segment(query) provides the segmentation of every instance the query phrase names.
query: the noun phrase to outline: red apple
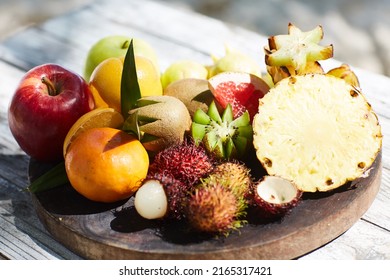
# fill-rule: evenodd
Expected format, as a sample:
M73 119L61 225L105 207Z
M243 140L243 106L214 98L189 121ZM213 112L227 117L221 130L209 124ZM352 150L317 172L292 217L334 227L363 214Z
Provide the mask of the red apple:
M33 68L27 72L21 80L15 92L10 104L8 114L9 127L15 139L23 151L34 159L44 162L54 162L62 159L63 143L67 133L71 127L80 116L90 111L94 108L94 101L93 96L86 82L81 76L58 65L54 64L44 64Z

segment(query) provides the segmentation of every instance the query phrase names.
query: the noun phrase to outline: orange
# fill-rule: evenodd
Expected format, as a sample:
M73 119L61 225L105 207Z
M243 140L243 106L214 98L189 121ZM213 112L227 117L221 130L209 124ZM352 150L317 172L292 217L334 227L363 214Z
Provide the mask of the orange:
M119 112L121 111L121 80L123 68L124 57L119 58L109 58L104 60L96 67L91 76L89 86L97 90L98 94L109 107L113 108ZM162 86L160 78L160 74L158 70L151 60L142 56L135 56L135 60L137 73L138 82L140 87L141 96L151 96L162 95Z
M78 135L87 130L92 128L103 127L119 128L124 124L124 119L122 115L114 109L102 107L103 108L97 108L81 116L72 126L69 130L65 138L63 146L63 152L64 158L70 144Z
M105 128L95 128L89 129L80 134L70 145L65 157L65 166L67 175L71 184L76 191L85 197L93 201L102 202L114 202L129 198L136 192L141 185L147 174L149 166L149 162L148 153L140 142L134 137L118 129L103 127Z

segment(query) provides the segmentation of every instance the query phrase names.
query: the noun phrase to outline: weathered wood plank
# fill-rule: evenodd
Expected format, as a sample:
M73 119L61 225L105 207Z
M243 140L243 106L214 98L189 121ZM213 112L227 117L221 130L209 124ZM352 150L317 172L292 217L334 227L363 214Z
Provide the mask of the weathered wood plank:
M389 231L385 229L382 229L364 221L360 220L346 232L335 240L325 245L318 250L314 251L307 255L301 257L300 259L305 260L367 260L374 259L378 260L385 259L390 259L390 244Z
M0 57L0 74L1 72L0 79L0 112L7 112L8 107L10 99L18 84L24 72L18 69L7 63L4 63L1 59L1 54Z
M6 228L0 236L0 250L3 258L77 258L46 234L31 207L28 195L22 191L27 184L26 170L27 166L26 157L20 150L10 134L6 120L6 113L10 97L24 72L34 66L47 62L55 62L81 73L88 48L98 39L107 35L121 34L143 38L154 46L160 58L162 70L175 60L189 58L206 64L211 62L209 54L224 55L224 43L250 54L262 64L263 47L266 43L266 37L197 14L178 11L175 7L163 6L152 1L114 0L112 1L96 1L93 6L88 6L76 12L51 20L40 26L30 28L10 38L0 45L0 111L0 229ZM356 68L363 91L379 116L384 136L383 155L383 170L382 185L376 199L363 218L344 234L331 243L302 258L304 259L374 259L389 258L389 243L390 215L389 207L390 189L390 102L387 91L390 85L389 78L371 73ZM9 231L17 238L4 245L5 234L9 240ZM329 60L324 65L336 66L340 62ZM18 252L12 244L22 247L22 252ZM36 252L28 253L30 244Z
M37 64L50 61L58 63L71 68L80 73L89 47L99 39L107 35L120 34L143 38L153 46L161 59L161 69L165 69L171 62L180 59L193 59L205 64L212 63L210 54L224 55L224 43L242 50L251 55L260 62L262 61L262 48L266 39L258 34L238 28L229 27L221 22L195 14L179 13L174 9L158 5L154 2L146 1L141 3L135 1L125 5L120 1L106 7L107 3L96 2L96 6L83 9L73 14L49 21L41 26L27 30L10 38L3 43L5 47L0 53L0 57L19 66L24 69L28 69ZM175 19L181 24L172 24L172 16L177 17L178 13L182 17ZM137 18L137 24L126 21ZM154 19L149 23L143 22L150 17ZM158 11L160 16L155 18L154 14ZM118 17L113 16L118 11ZM29 42L28 46L22 42ZM142 7L144 2L147 7ZM98 17L100 22L95 22ZM144 23L145 27L139 27Z
M178 10L176 6L162 5L152 1L134 1L129 5L125 5L123 0L115 0L111 2L99 1L93 7L94 11L100 16L108 18L125 26L132 26L146 33L156 34L156 36L161 36L178 44L183 44L190 48L207 53L216 51L220 54L224 54L224 48L220 45L225 43L236 47L256 56L261 52L262 57L262 49L266 41L264 37L244 29L198 14L187 11L183 12Z
M390 170L385 166L382 171L382 183L379 192L370 208L362 218L383 228L390 230L390 213L389 209L390 193Z
M388 77L369 72L361 69L357 69L356 73L359 79L363 93L367 96L369 102L373 107L374 110L380 114L383 118L390 119L390 103L389 90L390 78Z
M7 212L0 206L0 250L4 256L10 259L41 259L39 260L48 259L81 259L77 256L52 239L52 237L46 232L42 230L38 230L32 225L20 219L12 213Z
M7 116L8 108L11 98L24 72L0 60L0 120L0 154L24 154L19 148L16 142L12 136L8 126Z

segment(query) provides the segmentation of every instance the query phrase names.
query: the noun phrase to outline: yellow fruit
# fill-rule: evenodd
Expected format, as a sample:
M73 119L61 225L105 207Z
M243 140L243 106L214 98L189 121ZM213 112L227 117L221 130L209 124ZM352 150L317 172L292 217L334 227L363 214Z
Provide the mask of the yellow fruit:
M110 107L120 112L121 110L121 80L123 68L124 57L120 58L109 58L100 63L93 72L90 79L90 87L95 88L103 100ZM162 86L160 78L160 74L152 61L145 57L141 56L135 56L135 60L138 80L142 97L151 96L162 95Z
M107 108L98 108L91 111L85 114L76 121L70 129L67 134L64 141L63 148L63 154L65 158L67 151L69 146L76 137L85 131L92 128L105 127L118 128L122 126L124 119L122 115L114 109L105 107Z
M188 60L182 60L173 63L165 70L161 77L162 85L164 89L170 84L176 81L187 78L207 79L208 73L207 68L203 65L197 62Z
M140 56L136 56L135 59L138 81L140 87L141 95L142 97L151 96L157 96L163 94L163 90L161 80L161 76L157 69L154 65L152 61L145 57Z
M319 74L309 74L303 76L299 75L283 79L260 100L259 111L253 122L253 142L257 157L269 175L279 176L294 182L301 191L306 192L327 191L335 189L363 175L371 166L381 149L382 143L382 137L381 128L377 116L361 91L352 86L342 79L329 75Z
M85 197L93 201L102 202L115 202L129 198L136 192L145 178L149 167L149 160L148 153L140 142L134 137L120 130L106 127L89 129L78 136L70 145L65 158L65 167L67 175L71 184L76 191Z
M139 38L132 38L128 36L116 35L111 35L102 38L92 45L88 52L87 57L85 62L84 75L85 80L89 81L92 73L95 68L99 63L108 58L113 57L120 57L125 56L130 44L133 40L133 48L135 56L143 56L149 58L153 62L157 69L159 69L159 64L157 55L155 51L151 45L147 42Z
M213 56L212 57L214 64L208 67L208 79L220 73L225 72L243 72L252 74L261 77L261 68L259 63L251 57L235 49L226 46L226 54L221 58Z
M96 88L94 86L90 85L89 87L92 93L94 100L95 104L95 108L105 108L109 107L107 103L103 100Z

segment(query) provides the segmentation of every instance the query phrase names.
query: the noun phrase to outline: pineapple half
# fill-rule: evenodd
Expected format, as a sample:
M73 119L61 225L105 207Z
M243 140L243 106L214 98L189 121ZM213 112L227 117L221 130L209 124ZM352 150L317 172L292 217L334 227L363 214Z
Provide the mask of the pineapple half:
M381 128L376 115L363 95L359 90L342 79L327 74L309 74L284 78L260 100L259 111L253 122L254 133L253 138L257 157L268 173L293 181L302 192L328 191L339 187L361 176L366 170L370 168L381 148L382 140Z

